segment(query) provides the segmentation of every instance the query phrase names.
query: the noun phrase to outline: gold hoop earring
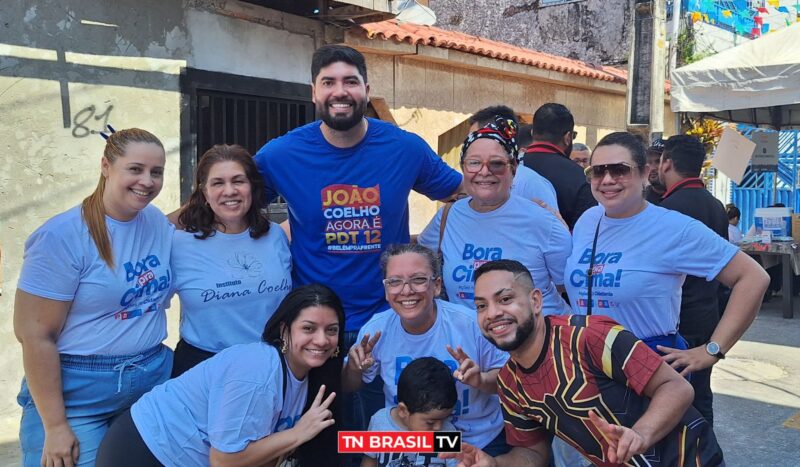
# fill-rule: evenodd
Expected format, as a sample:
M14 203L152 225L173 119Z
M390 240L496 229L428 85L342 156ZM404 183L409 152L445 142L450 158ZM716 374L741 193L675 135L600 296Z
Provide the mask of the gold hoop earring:
M281 339L281 346L280 350L282 354L286 354L288 351L288 346L287 341L282 338Z
M331 358L335 358L339 356L340 352L340 350L338 346L337 346L332 354Z

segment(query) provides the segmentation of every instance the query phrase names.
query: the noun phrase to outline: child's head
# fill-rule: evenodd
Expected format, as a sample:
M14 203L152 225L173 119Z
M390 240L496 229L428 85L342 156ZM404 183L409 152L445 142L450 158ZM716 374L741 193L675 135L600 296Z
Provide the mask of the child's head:
M729 204L726 208L726 213L728 218L729 224L734 225L738 225L741 215L740 211L734 204Z
M423 357L413 361L404 368L399 378L397 388L397 396L398 402L397 415L409 431L440 431L445 420L450 417L457 401L457 395L455 381L449 367L439 360L432 357Z

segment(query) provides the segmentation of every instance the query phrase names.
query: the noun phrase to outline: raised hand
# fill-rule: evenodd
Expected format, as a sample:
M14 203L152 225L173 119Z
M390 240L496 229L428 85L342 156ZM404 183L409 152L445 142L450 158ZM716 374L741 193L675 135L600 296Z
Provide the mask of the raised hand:
M647 447L644 437L632 429L622 426L608 423L595 412L591 410L589 417L593 424L602 432L609 443L609 449L607 455L609 462L616 464L623 464L629 461L632 456L643 453Z
M458 380L467 385L480 389L481 381L481 372L478 366L463 350L461 346L457 346L455 350L449 345L447 345L447 352L459 363L459 367L454 371L453 376Z
M308 410L299 420L296 425L292 428L297 434L302 444L312 439L323 430L335 423L329 408L337 393L331 393L324 401L325 385L322 385L319 390L312 404Z
M375 361L372 355L372 351L381 336L381 332L379 330L371 339L369 334L365 334L361 342L352 346L348 354L348 365L349 369L358 372L362 372L370 368L374 365Z

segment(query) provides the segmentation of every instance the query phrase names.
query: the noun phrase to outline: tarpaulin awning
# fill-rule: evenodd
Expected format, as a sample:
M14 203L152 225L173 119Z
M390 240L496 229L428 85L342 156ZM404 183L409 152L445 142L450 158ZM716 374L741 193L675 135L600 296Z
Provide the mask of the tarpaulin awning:
M671 106L673 111L709 115L723 120L758 125L769 125L776 128L794 126L800 126L800 23L798 23L691 64L676 69L671 75Z

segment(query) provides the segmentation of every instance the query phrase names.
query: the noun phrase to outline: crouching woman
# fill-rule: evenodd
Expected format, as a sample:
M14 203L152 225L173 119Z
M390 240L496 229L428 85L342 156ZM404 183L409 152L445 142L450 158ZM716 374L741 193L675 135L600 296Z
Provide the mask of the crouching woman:
M97 467L198 466L212 465L229 466L272 465L283 462L287 457L297 459L297 465L324 465L336 456L334 390L338 390L342 360L340 356L344 317L340 300L329 288L319 285L310 285L296 289L287 295L267 324L260 342L233 346L147 393L112 425L100 448Z

